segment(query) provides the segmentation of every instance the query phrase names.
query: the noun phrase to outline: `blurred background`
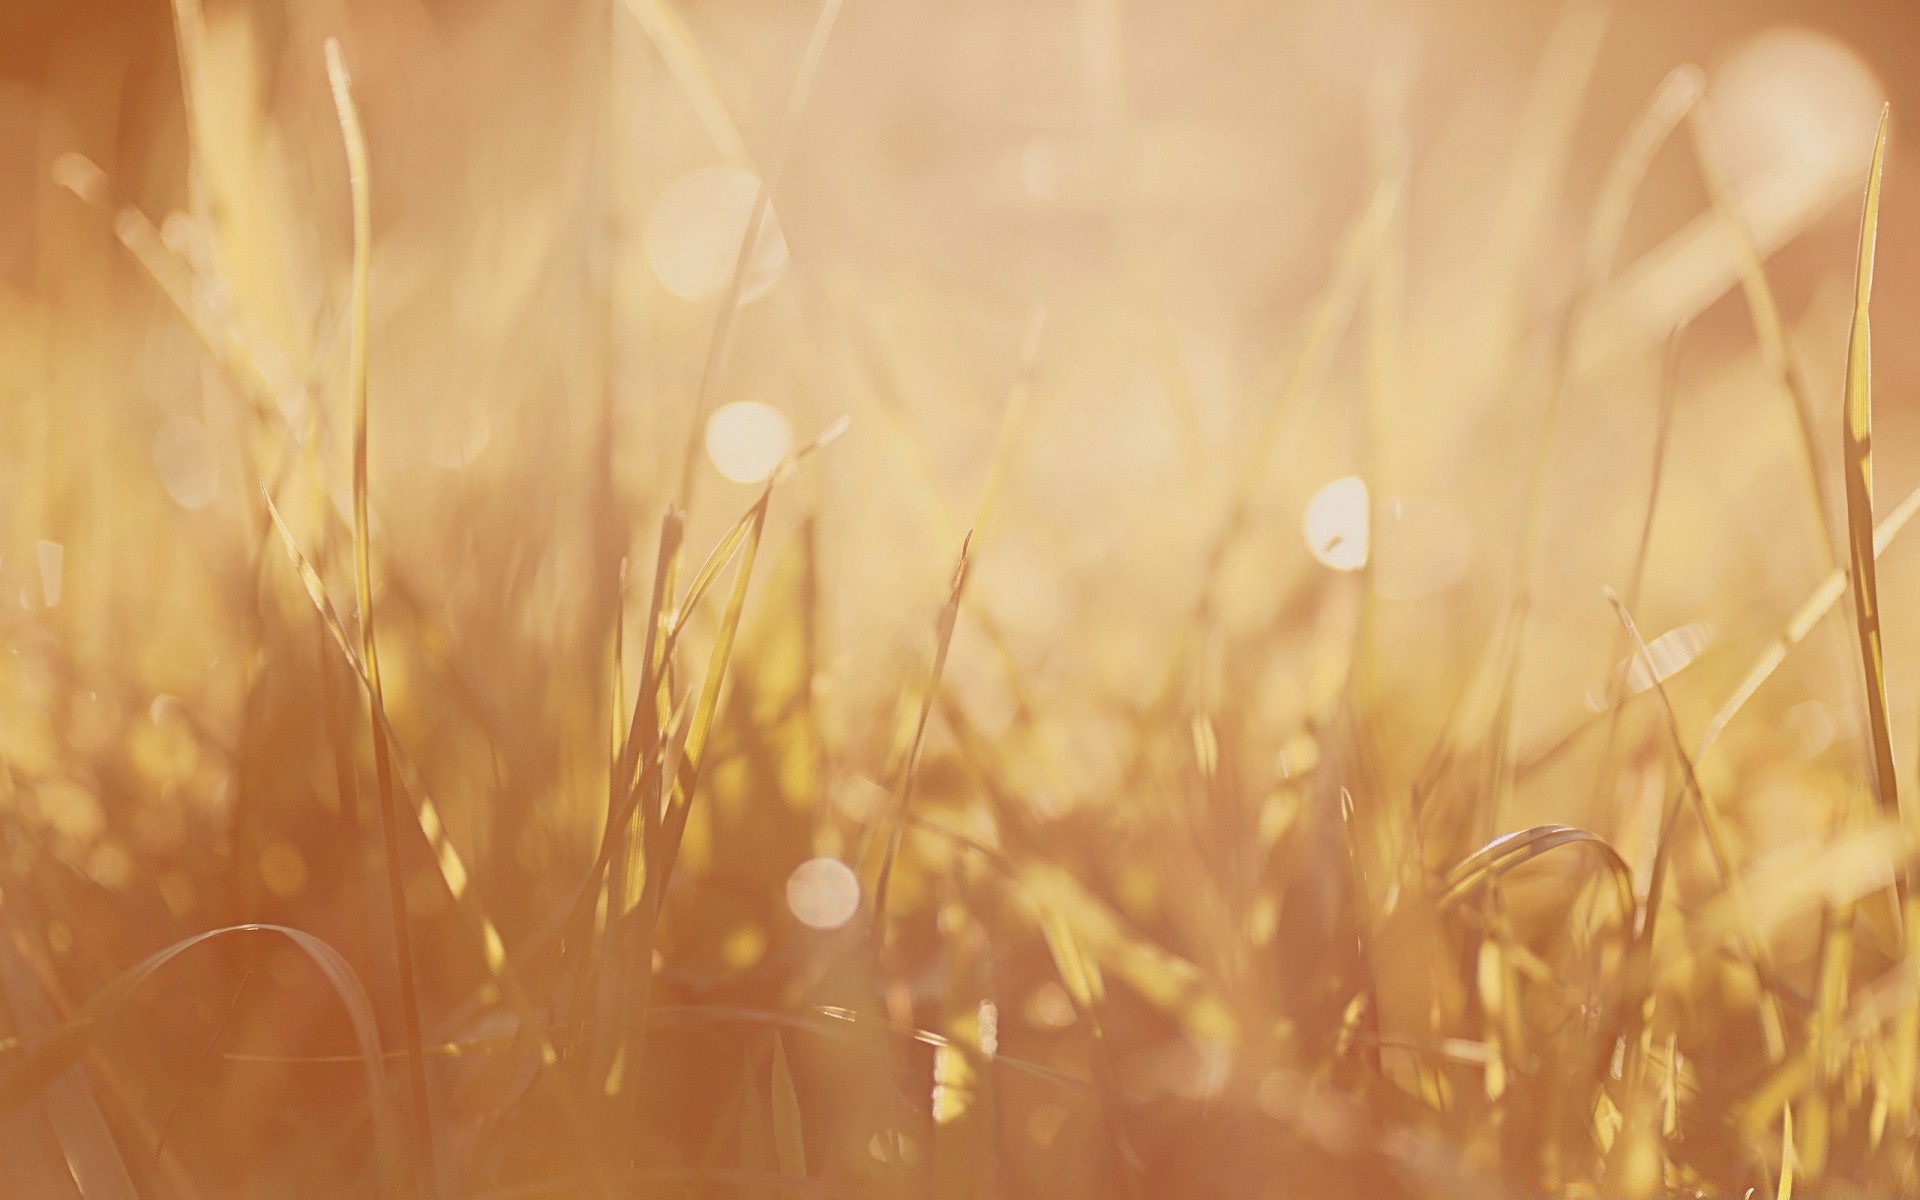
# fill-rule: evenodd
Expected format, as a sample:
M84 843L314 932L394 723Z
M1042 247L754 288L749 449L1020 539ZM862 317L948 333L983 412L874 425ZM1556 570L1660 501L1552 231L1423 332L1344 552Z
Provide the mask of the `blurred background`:
M1501 828L1566 821L1612 837L1644 882L1663 728L1637 710L1621 742L1594 733L1623 644L1603 586L1630 596L1690 741L1842 550L1841 393L1862 185L1882 103L1893 117L1874 306L1880 512L1918 484L1920 205L1900 136L1920 104L1920 17L1905 4L1054 0L845 4L809 66L821 10L786 0L9 1L0 21L0 788L8 808L5 999L16 1033L44 1029L146 953L205 928L265 919L323 935L360 970L393 1045L396 1004L365 747L340 777L333 748L366 717L262 512L270 490L352 626L352 561L324 514L349 511L349 185L321 47L338 37L369 140L372 217L369 480L388 712L511 950L534 944L591 862L605 808L613 629L639 645L662 512L684 495L694 564L756 497L774 462L845 415L849 431L798 467L774 496L708 779L661 922L656 1003L856 1007L830 935L808 928L786 885L802 860L857 857L883 812L965 532L974 557L915 802L990 847L1025 844L1218 991L1234 1036L1107 963L1141 997L1108 1018L1115 1087L1142 1111L1126 1156L1104 1150L1102 1118L1032 1082L1010 1083L990 1194L1102 1195L1137 1157L1136 1187L1253 1196L1265 1135L1156 1109L1234 1096L1271 1117L1293 1051L1255 1045L1275 1021L1334 1036L1343 946L1329 891L1296 883L1316 809L1407 805L1520 593L1531 591L1504 752L1517 764ZM99 1110L152 1194L282 1195L367 1184L359 1081L336 1002L298 952L246 943L154 983L99 1042ZM1858 666L1840 618L1808 639L1699 768L1749 863L1819 838L1865 787ZM912 837L896 884L902 955L886 1011L903 1025L943 1021L957 954L1009 1052L1084 1072L1050 951L949 839ZM474 1195L565 1160L559 1118L455 1057L433 1064L443 1131ZM480 960L424 844L406 867L429 1042L499 1035ZM733 1119L738 1046L697 1022L660 1061L640 1158L696 1163ZM848 1182L916 1162L826 1038L795 1051L815 1171ZM1589 228L1635 116L1690 63L1705 91L1693 117L1653 153L1605 275L1582 294ZM1761 254L1807 391L1827 532L1810 497L1794 401L1758 348L1737 245L1702 176L1698 137ZM1894 548L1882 563L1892 728L1906 788L1920 715L1920 557ZM1476 1117L1429 1130L1475 1167L1516 1162ZM1782 971L1813 972L1812 918L1782 934ZM1365 781L1313 775L1346 739L1365 744ZM1369 649L1365 705L1337 704L1357 639ZM764 180L774 220L729 285ZM1440 872L1477 844L1463 818L1424 865ZM1715 998L1674 1032L1720 1046ZM1660 507L1635 570L1659 444ZM1000 749L986 781L967 739Z

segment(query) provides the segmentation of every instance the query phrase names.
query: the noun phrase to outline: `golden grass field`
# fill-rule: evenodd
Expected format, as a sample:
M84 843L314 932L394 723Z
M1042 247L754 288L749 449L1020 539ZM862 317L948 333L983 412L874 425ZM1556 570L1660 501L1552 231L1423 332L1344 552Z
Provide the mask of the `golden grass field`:
M1920 24L1900 5L1170 0L394 0L8 0L0 48L0 1196L89 1200L252 1197L1463 1198L1920 1196L1920 572L1915 405L1920 209L1902 145Z

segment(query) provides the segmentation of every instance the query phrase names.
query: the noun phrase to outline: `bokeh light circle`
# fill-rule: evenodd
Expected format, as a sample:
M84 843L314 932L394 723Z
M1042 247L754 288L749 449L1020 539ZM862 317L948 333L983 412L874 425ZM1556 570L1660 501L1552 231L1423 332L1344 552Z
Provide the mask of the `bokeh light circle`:
M730 282L760 189L760 180L752 173L732 167L701 168L676 179L663 190L648 216L645 233L645 253L652 272L666 290L684 300L701 301L720 295ZM740 293L742 304L763 296L777 284L788 263L788 247L770 205Z
M792 443L792 425L779 410L760 402L742 401L723 405L710 416L705 430L705 444L710 461L721 475L735 483L759 483L771 475L788 453Z
M860 885L851 868L837 858L817 857L801 863L790 875L785 888L788 908L800 922L814 929L831 930L844 926L857 912L860 901Z
M1365 481L1356 476L1346 476L1324 485L1309 501L1303 518L1303 531L1310 553L1324 565L1337 571L1355 571L1365 566L1370 553L1369 494Z

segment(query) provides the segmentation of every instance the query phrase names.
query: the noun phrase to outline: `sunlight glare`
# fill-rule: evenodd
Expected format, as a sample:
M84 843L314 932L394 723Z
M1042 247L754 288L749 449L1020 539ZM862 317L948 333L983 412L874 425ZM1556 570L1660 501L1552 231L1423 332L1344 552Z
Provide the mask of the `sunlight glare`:
M1365 566L1369 555L1369 494L1365 482L1357 476L1345 476L1324 485L1309 502L1305 511L1303 529L1309 550L1320 563L1336 571L1355 571Z
M1744 41L1715 72L1705 112L1714 144L1735 182L1777 172L1795 172L1812 176L1857 171L1868 155L1885 90L1865 61L1853 50L1828 36L1803 28L1776 25Z
M1614 687L1622 683L1621 677L1624 672L1624 695L1637 695L1668 679L1693 662L1710 644L1714 632L1711 622L1700 621L1681 626L1662 634L1646 644L1644 653L1635 653L1616 665L1606 681L1593 685L1584 699L1590 711L1603 712L1611 705Z
M860 901L860 885L852 870L842 861L829 857L817 857L801 863L790 875L785 889L789 909L799 921L813 929L830 930L841 928L856 914Z
M705 443L709 458L721 475L733 482L747 484L761 482L771 475L788 453L792 439L791 424L779 410L759 402L743 401L723 405L710 416L706 429Z
M218 469L204 426L198 421L185 417L171 417L163 424L154 436L152 459L167 494L182 508L191 511L204 508L216 498L218 491Z
M761 184L755 175L731 166L697 169L673 181L662 192L649 214L645 235L645 253L651 269L663 287L683 300L700 301L720 295L730 283ZM776 285L788 264L788 248L771 205L742 286L740 301L743 305L764 295Z

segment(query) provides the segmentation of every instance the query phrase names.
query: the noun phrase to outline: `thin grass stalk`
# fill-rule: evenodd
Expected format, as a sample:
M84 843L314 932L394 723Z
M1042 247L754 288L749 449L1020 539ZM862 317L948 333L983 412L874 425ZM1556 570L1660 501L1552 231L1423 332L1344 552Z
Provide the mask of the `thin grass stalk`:
M844 0L823 0L783 109L780 124L746 226L726 292L724 293L701 371L682 458L676 502L682 510L691 510L696 475L695 470L707 409L718 378L733 321L771 209L771 202L795 143L800 120Z
M1686 326L1676 327L1669 339L1663 361L1650 482L1635 554L1622 604L1628 613L1638 610L1664 476L1673 416L1677 401L1680 352ZM1612 794L1617 778L1615 761L1621 716L1631 672L1623 669L1613 677L1609 691L1607 740L1596 778L1595 802L1603 805ZM1616 636L1611 661L1619 662L1630 645L1631 635L1623 622Z
M1637 655L1650 675L1670 742L1684 772L1683 797L1690 799L1699 820L1722 888L1728 893L1739 916L1742 945L1755 975L1760 1023L1769 1061L1777 1064L1786 1054L1784 1015L1773 989L1774 971L1748 910L1745 885L1733 860L1727 836L1700 783L1695 762L1687 752L1672 703L1631 614L1611 590L1606 595L1622 625L1628 630ZM1650 893L1641 938L1650 946L1659 897ZM1671 838L1665 835L1656 853L1656 874L1662 878Z
M1482 832L1489 836L1503 824L1504 811L1514 784L1514 765L1508 750L1512 734L1514 692L1532 612L1534 584L1546 528L1547 487L1554 443L1565 398L1574 383L1574 349L1583 321L1610 273L1634 203L1657 153L1701 95L1703 81L1698 68L1687 64L1669 73L1633 121L1609 165L1588 227L1584 262L1575 293L1566 306L1555 337L1553 374L1547 389L1531 459L1529 479L1520 501L1521 527L1515 562L1516 591L1511 609L1512 633L1505 643L1494 736L1488 751L1488 775Z
M963 540L947 598L936 625L934 656L928 671L914 730L894 788L895 800L883 853L872 890L872 920L873 942L876 949L884 946L889 888L894 867L900 850L925 737L941 684L969 568L972 532Z
M372 582L368 504L368 418L367 359L371 232L371 212L367 147L339 42L326 42L326 62L348 164L352 205L353 251L348 380L353 424L352 450L355 566L362 650L372 711L370 722L402 1012L415 1131L417 1184L425 1195L436 1198L440 1193L423 1050L423 1037L399 831L399 811L386 732L384 696L378 656Z

